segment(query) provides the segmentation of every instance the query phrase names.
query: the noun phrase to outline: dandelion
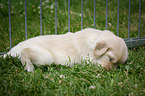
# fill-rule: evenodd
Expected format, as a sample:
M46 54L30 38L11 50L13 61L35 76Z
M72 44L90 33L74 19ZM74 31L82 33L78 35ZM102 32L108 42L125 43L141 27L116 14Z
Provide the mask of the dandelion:
M89 89L95 89L95 86L90 86Z
M64 75L60 75L60 78L65 78L65 76Z

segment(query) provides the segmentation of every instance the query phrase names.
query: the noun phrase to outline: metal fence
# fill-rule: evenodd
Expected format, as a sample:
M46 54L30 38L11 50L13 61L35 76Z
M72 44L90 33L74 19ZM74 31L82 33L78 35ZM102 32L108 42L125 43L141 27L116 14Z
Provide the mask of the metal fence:
M140 21L141 17L141 0L139 0L139 13L138 17L139 15L138 30L138 37L134 38L130 38L130 12L131 0L129 0L129 7L128 14L129 12L128 19L128 38L126 39L124 39L126 43L129 48L133 47L142 46L140 45L145 45L145 37L140 37L140 29L141 19ZM10 49L12 46L11 29L11 2L12 1L8 0L9 4L8 2L9 6L9 31L10 45ZM25 0L25 39L27 39L27 0ZM40 34L41 36L43 31L42 30L42 0L40 0ZM55 0L55 34L57 34L57 0ZM70 31L70 0L68 0L68 31ZM118 1L118 5L117 20L117 36L119 36L119 0ZM83 0L81 0L81 29L83 29ZM106 28L107 30L108 16L108 0L106 0ZM96 0L94 0L94 27L95 29L96 11Z

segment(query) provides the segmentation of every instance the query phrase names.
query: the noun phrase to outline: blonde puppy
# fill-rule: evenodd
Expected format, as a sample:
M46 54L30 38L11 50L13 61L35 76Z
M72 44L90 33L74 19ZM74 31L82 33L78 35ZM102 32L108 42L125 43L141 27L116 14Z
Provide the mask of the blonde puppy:
M9 54L14 57L18 56L21 60L23 67L25 64L25 70L29 71L27 72L33 71L34 67L33 64L38 65L43 65L55 63L56 64L68 65L72 66L75 63L81 64L83 59L84 60L88 60L88 58L94 64L100 64L108 70L113 68L114 67L116 68L119 63L123 64L127 59L128 55L128 50L124 40L119 37L116 36L111 32L107 30L102 31L90 28L89 28L81 30L75 33L71 33L69 32L65 34L61 35L48 35L35 37L22 42L17 45L11 49L8 53L3 56L9 55Z

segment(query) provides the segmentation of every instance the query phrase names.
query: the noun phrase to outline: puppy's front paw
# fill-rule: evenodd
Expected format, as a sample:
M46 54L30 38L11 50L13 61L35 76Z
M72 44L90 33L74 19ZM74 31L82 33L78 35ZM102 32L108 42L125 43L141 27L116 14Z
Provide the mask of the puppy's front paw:
M34 67L31 63L30 65L25 66L25 70L27 70L27 72L33 72Z

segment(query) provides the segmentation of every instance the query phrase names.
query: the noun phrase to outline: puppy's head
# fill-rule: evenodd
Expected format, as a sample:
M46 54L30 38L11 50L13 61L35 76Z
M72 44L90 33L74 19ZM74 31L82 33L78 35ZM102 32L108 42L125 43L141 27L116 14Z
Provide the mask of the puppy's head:
M126 59L127 61L128 54L128 50L126 45L123 39L116 36L111 32L107 31L102 33L101 34L99 38L96 42L96 44L94 50L94 56L96 59L97 63L101 64L103 68L104 66L107 70L115 68L119 65L117 64L121 64L125 63Z

